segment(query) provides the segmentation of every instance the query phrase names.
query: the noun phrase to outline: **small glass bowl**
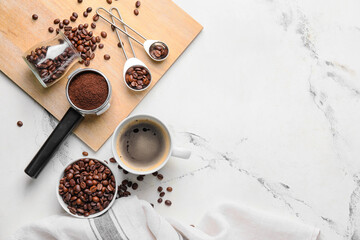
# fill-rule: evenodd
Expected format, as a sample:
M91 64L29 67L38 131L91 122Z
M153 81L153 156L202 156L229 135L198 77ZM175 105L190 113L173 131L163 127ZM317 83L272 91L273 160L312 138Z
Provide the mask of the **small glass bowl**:
M73 64L80 60L80 55L74 47L66 36L60 31L58 35L53 38L43 42L37 44L29 49L23 56L23 58L29 67L43 87L46 88L54 84L60 80L67 72Z

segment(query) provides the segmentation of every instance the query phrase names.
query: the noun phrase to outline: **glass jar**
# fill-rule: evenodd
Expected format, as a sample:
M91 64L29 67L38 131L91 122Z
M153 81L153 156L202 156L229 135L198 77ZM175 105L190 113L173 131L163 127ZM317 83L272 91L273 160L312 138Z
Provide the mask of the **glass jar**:
M49 40L37 44L24 53L23 58L32 71L43 87L47 88L48 87L54 84L58 81L64 76L74 63L80 60L80 55L74 47L66 36L60 31L57 36Z

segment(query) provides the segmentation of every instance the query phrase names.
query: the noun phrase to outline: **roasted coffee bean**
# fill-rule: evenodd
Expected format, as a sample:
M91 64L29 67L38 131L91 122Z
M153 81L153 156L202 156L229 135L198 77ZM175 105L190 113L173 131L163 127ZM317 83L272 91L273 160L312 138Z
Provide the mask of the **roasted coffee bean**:
M163 189L160 185L157 190L159 191L157 192L162 192Z
M93 21L95 22L99 20L99 16L100 15L96 14L93 16Z
M154 43L150 48L150 54L152 58L157 59L161 59L165 58L168 54L168 49L160 43Z
M112 24L111 27L112 31L115 31L115 28Z
M84 1L82 0L78 0L78 3L82 3Z
M122 48L122 45L124 46L124 43L123 42L120 44L120 42L118 43L118 46L119 48ZM121 44L123 44L121 45Z
M104 38L108 37L107 36L107 33L104 31L101 32L101 37Z
M50 27L49 26L48 30L50 33L54 32L54 28Z
M137 9L136 10L135 8L134 13L136 16L139 14L139 10Z
M102 49L104 46L104 44L99 44L99 48Z
M107 3L110 4L112 3L112 0L107 0Z
M84 156L88 156L88 152L85 151L81 154Z
M97 160L87 159L82 159L70 165L65 169L64 176L60 181L59 188L59 193L63 200L67 205L71 213L86 216L102 211L110 204L114 197L115 189L112 187L115 186L115 178L110 171L101 182L106 182L107 186L106 188L95 178L99 178L97 174L100 167L102 167L109 171L109 169ZM76 184L77 180L81 184ZM130 193L126 193L126 195L130 195Z
M37 14L33 14L32 17L33 20L37 20L38 19L38 15Z
M73 17L78 18L78 14L75 12L73 12L72 15Z
M88 12L84 11L83 14L84 17L88 17Z
M105 53L104 58L105 60L109 60L110 59L110 55L106 54Z
M133 184L132 181L128 181L127 185L128 187L132 187Z
M166 189L168 192L172 192L173 188L171 187L167 187L167 189Z
M138 184L137 183L133 183L132 185L132 189L135 190L138 188Z
M165 205L170 206L172 205L172 202L170 200L166 200L165 203Z
M89 66L90 64L90 60L86 60L84 64L85 66Z
M67 19L64 19L63 22L64 25L67 25L71 22Z
M137 175L137 180L139 181L143 181L144 180L144 176L143 175L139 175L138 177Z
M64 28L64 25L61 21L59 24L59 28L62 29Z
M158 174L157 170L156 172L152 173L153 176L157 176Z
M95 23L91 23L91 28L94 29L96 28L96 24Z
M159 180L163 180L163 175L162 174L158 174L157 177Z
M72 16L70 16L70 21L75 22L76 21L76 17Z
M60 22L60 18L59 20L58 18L54 20L54 24L59 24Z
M96 38L97 43L100 43L101 41L101 39L98 35Z
M84 25L85 30L86 29L87 29L89 25L86 23ZM86 35L85 32L84 34Z
M160 198L156 201L159 203L162 203L162 198Z
M126 174L128 174L128 170L127 172L124 168L123 171L123 173Z
M162 192L158 195L161 197L163 197L165 194L165 192Z
M135 66L135 68L129 68L126 73L125 75L125 79L129 87L133 88L134 89L140 90L147 87L150 83L151 79L151 77L148 70L145 67L141 66Z
M112 163L116 163L115 157L114 159L113 157L108 160Z
M92 11L92 7L89 7L85 10L89 13Z
M17 124L18 127L22 127L23 126L23 122L22 121L18 121Z
M137 8L139 8L141 4L141 2L140 1L136 1L135 6Z

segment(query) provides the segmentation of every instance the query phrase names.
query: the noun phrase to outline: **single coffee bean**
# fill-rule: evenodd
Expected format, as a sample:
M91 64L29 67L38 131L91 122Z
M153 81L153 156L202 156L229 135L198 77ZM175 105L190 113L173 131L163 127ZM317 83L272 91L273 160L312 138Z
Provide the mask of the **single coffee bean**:
M89 13L93 10L91 9L93 8L89 7L85 10Z
M91 28L94 29L96 28L96 24L95 23L91 23Z
M135 190L138 188L138 184L137 183L133 183L132 185L132 189Z
M100 15L96 14L93 16L93 21L95 22L99 20L99 16Z
M139 8L141 4L141 2L140 1L136 1L135 6L137 8Z
M64 25L67 25L71 22L67 19L64 19L63 22Z
M112 0L107 0L107 3L110 4L112 3Z
M76 18L78 18L78 14L75 12L73 12L72 15L73 16Z
M98 35L96 38L96 42L99 43L101 42L101 39Z
M160 185L157 190L159 191L157 192L162 192L163 189Z
M157 176L158 174L157 170L156 172L152 173L153 176Z
M89 66L90 65L90 61L88 60L86 60L84 64L85 66Z
M88 17L88 12L84 11L83 14L84 17Z
M162 192L158 195L161 197L163 197L165 194L165 192Z
M60 30L59 28L56 28L56 34L59 34Z
M84 25L85 30L86 29L87 29L89 25L86 23Z
M104 31L101 32L101 37L104 38L108 37L107 36L107 33Z
M50 33L54 32L54 28L50 27L49 26L48 30Z
M162 174L158 174L157 177L159 180L163 180L163 175Z
M119 48L123 48L122 47L120 43L119 41L118 46ZM124 43L122 42L123 47L124 45Z
M84 156L88 156L88 152L85 151L81 154Z
M104 46L104 44L99 44L99 48L102 49Z
M172 192L173 188L171 187L167 187L167 189L166 189L168 192Z
M18 127L22 127L23 126L23 122L22 121L18 121L17 124Z
M115 28L112 24L111 27L112 31L115 31Z
M108 160L112 163L116 163L115 157L114 159L113 157Z
M122 181L122 185L127 185L128 184L128 180L126 179Z
M58 18L54 20L54 24L59 24L60 23L60 19Z
M162 198L160 198L156 201L159 203L162 203Z
M38 15L37 14L33 14L32 17L33 20L37 20L38 19Z
M64 25L61 21L59 24L59 28L62 29L64 28Z
M75 22L76 21L76 17L72 16L70 16L70 21Z
M172 204L173 203L169 200L166 200L165 203L167 206L171 206Z
M127 172L124 168L123 171L123 173L126 174L128 174L128 170Z
M78 3L82 3L84 1L82 0L78 0Z
M141 175L140 174L137 178L138 181L143 181L144 179L145 178Z
M110 55L106 54L105 53L104 58L105 60L109 60L110 59Z
M136 10L135 8L134 13L136 16L139 14L139 10L137 9Z

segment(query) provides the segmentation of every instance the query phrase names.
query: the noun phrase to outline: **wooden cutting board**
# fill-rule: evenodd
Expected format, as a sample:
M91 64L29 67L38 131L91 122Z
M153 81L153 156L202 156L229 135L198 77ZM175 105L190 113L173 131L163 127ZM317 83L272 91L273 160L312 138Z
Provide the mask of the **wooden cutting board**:
M170 54L165 61L158 63L151 60L140 45L133 42L137 57L149 67L153 78L151 86L145 91L134 93L125 86L122 76L125 59L121 50L117 45L118 41L115 33L111 31L111 26L101 19L96 22L97 27L93 31L95 35L100 35L101 30L108 33L107 39L101 39L105 47L95 51L96 56L89 67L102 71L111 81L113 92L110 109L104 114L97 117L93 116L87 117L77 128L74 133L96 152L110 136L118 124L131 113L131 112L176 60L198 34L202 30L202 26L170 0L141 0L140 13L137 17L133 12L136 0L123 0L115 1L110 5L104 0L85 0L80 4L75 0L56 1L48 0L1 0L0 5L0 70L5 73L8 77L59 120L65 113L70 106L66 99L65 90L67 79L65 78L49 88L43 88L29 69L21 57L25 51L37 43L53 37L55 33L49 33L47 29L51 26L57 28L53 23L54 18L69 19L73 11L80 15L76 22L69 25L74 26L83 23L92 24L92 17L95 13L96 8L101 7L108 9L116 6L120 11L125 22L149 39L156 39L166 42L170 50ZM121 34L127 53L131 56L130 48L126 37ZM93 7L92 11L87 18L83 17L83 13L87 7ZM76 69L84 66L77 63L69 71L67 75ZM103 59L104 54L109 54L111 58L108 62ZM31 16L35 13L40 17L35 22Z

